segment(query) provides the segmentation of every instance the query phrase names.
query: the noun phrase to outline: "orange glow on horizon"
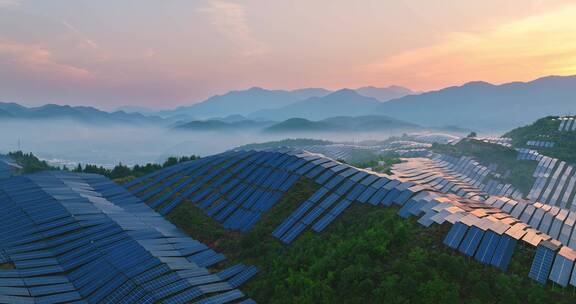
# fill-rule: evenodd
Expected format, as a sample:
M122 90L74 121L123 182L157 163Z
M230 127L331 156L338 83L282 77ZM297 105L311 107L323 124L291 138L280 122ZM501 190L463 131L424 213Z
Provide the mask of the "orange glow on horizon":
M486 31L467 33L450 33L436 44L426 47L401 53L364 66L360 70L368 75L371 82L388 82L393 81L385 75L393 75L401 83L412 84L413 89L432 90L452 85L460 84L467 80L480 80L496 83L502 83L514 81L528 81L544 76L553 75L566 76L576 74L576 12L576 5L569 7L511 22Z

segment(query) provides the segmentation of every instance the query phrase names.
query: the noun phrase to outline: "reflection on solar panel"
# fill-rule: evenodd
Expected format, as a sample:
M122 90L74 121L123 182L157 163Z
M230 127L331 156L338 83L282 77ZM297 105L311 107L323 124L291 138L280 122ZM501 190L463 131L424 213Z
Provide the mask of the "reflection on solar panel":
M213 274L206 268L222 261L225 257L186 235L120 186L99 175L48 172L14 177L0 182L0 255L0 263L13 265L13 269L0 269L0 303L69 303L74 302L97 303L184 303L192 301L205 301L210 303L230 301L243 298L243 294L236 288L256 273L257 268L241 265L235 266L236 274L227 277L226 270Z
M19 172L22 168L11 159L10 157L0 154L0 180L3 179L8 178L13 175Z

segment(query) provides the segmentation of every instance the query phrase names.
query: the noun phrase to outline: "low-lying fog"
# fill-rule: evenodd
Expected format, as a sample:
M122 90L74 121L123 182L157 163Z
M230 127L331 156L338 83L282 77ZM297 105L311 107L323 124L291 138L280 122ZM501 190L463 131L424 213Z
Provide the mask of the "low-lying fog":
M363 140L383 140L392 135L399 135L403 132L383 133L342 134L338 133L318 134L307 133L301 134L267 134L256 131L245 131L199 132L177 131L158 127L108 126L95 126L66 121L19 121L15 122L0 122L0 153L18 150L19 142L21 151L33 153L42 159L48 160L52 164L73 166L78 163L86 163L102 165L108 167L112 166L121 162L128 165L141 164L149 162L161 162L171 155L196 155L205 156L225 151L245 144L292 138L312 138L336 141L356 142Z

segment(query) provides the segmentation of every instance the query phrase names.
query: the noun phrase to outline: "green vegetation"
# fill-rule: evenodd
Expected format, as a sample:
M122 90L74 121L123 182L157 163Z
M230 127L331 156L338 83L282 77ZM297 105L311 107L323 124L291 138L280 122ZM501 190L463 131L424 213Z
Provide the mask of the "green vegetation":
M477 133L473 131L471 132L467 135L467 138L475 138L477 137Z
M9 152L8 156L12 158L16 163L22 166L22 172L24 174L50 170L59 170L83 173L91 173L100 174L121 183L126 182L134 178L148 174L160 169L183 162L199 159L200 157L195 155L178 157L170 157L162 164L148 163L145 165L136 165L132 167L129 167L121 163L110 169L95 165L87 164L85 166L79 165L75 168L71 170L66 167L61 168L49 165L47 162L39 159L32 153L25 153L21 151L17 151L13 152Z
M55 170L59 168L48 165L46 161L42 161L37 158L33 153L25 153L21 151L16 151L14 152L9 152L8 155L11 158L18 164L22 167L22 173L33 173L41 171L50 170Z
M359 168L372 168L373 171L389 174L392 174L391 169L393 165L397 164L402 162L398 155L386 155L384 156L380 156L375 159L370 160L366 162L362 162L354 163L352 165Z
M413 220L405 220L396 215L397 209L355 204L322 233L307 231L290 245L285 245L271 236L271 232L302 202L316 190L315 184L307 180L300 180L271 211L267 212L251 231L245 234L227 231L189 203L182 204L168 215L168 219L195 238L204 242L216 250L227 255L228 261L218 269L237 263L242 263L259 266L261 272L241 288L247 295L262 303L553 303L574 303L574 297L570 290L535 284L526 276L535 250L521 247L517 248L509 273L504 273L492 267L483 265L440 244L448 230L447 225L424 228Z
M193 156L173 157L169 157L162 165L153 163L148 163L145 165L136 165L132 167L129 167L120 163L110 170L101 166L92 165L88 164L83 167L80 163L79 165L71 171L82 173L93 173L103 175L120 183L125 183L137 177L151 173L157 170L183 162L199 159L199 156L191 155Z
M543 118L528 126L517 128L504 135L506 137L512 138L514 147L522 147L539 150L542 154L569 162L570 163L576 163L576 140L576 132L572 131L558 131L560 122L555 117L549 116L550 117ZM525 145L530 140L550 141L555 143L554 148L537 148Z
M467 138L454 145L433 144L431 149L433 152L450 155L455 157L468 156L472 157L485 166L493 164L499 165L497 171L502 174L499 176L492 176L490 177L499 181L512 184L525 194L529 193L531 188L534 183L534 178L532 175L537 165L536 161L516 161L517 153L514 149L495 144L487 143L477 140L471 138Z
M273 141L261 143L248 144L237 148L240 149L248 150L255 149L277 148L280 147L291 147L296 148L315 145L329 145L333 143L325 140L312 139L302 138L295 139L286 139L278 141Z

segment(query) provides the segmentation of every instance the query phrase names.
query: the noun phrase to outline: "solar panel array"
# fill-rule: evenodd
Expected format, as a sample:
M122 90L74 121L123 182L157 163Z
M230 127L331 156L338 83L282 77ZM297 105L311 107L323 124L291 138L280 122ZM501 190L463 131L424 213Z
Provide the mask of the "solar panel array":
M306 146L301 149L308 151L312 153L320 153L328 157L335 159L339 159L343 160L348 161L352 160L357 153L375 153L375 151L369 147L359 146L355 145L339 144L335 144L331 145L316 145Z
M133 181L126 185L132 192L140 197L161 214L166 215L183 202L190 202L204 211L209 216L222 223L224 227L234 230L247 231L261 218L262 214L270 209L281 199L282 195L296 183L300 176L296 169L301 165L309 160L318 159L318 156L300 158L291 154L248 151L234 151L171 167Z
M523 148L518 148L520 149L517 149L518 154L517 155L517 160L529 160L540 161L544 156L537 151L535 150Z
M456 136L448 134L436 133L417 133L415 134L409 134L409 135L405 137L410 140L414 140L414 141L432 144L435 143L446 144L458 141L460 138Z
M426 156L431 145L432 144L419 142L402 140L394 140L392 141L388 141L374 145L353 145L345 144L323 145L307 146L302 148L302 150L314 153L319 153L331 158L346 161L354 161L366 153L371 153L375 155L381 155L393 153L403 156L409 157L420 156Z
M566 116L568 117L562 117L558 118L559 122L558 132L559 131L576 131L576 117L570 117Z
M528 196L530 200L544 203L572 210L576 210L576 168L558 159L545 156L541 156L533 176L536 180Z
M229 216L238 210L249 210L250 195L246 193L241 200L242 193L256 191L245 189L231 196L238 185L249 184L256 189L264 188L269 192L278 191L282 193L289 191L292 181L284 187L273 187L265 186L256 180L275 180L271 175L283 176L280 180L297 180L304 176L318 185L318 190L302 202L286 202L293 205L291 214L273 230L272 235L284 243L289 244L308 231L318 233L323 231L353 204L366 204L385 207L396 206L400 217L417 217L417 222L424 226L447 223L452 225L444 241L446 245L485 264L507 270L517 244L522 243L539 249L549 243L554 244L559 250L553 252L552 266L547 278L555 282L557 273L554 267L563 267L560 273L571 272L573 265L561 259L571 260L576 248L576 233L572 233L576 222L576 213L554 206L501 196L491 196L474 187L488 168L479 168L477 164L466 158L458 167L468 167L465 172L461 169L448 171L435 160L410 159L419 163L397 165L393 171L397 173L391 176L355 168L320 155L298 151L234 151L169 168L132 182L129 187L141 196L149 196L149 203L158 200L146 192L157 188L156 183L178 185L174 180L182 182L194 177L190 184L196 191L181 190L188 195L190 202L231 229L239 229L228 222ZM218 217L219 212L211 212L214 205L212 194L227 202L221 210L234 206L232 211L226 212L227 216ZM180 195L170 192L172 196L167 202L179 199ZM274 205L279 199L272 198L269 205ZM541 264L538 254L533 263ZM251 182L246 181L250 173ZM474 174L461 174L468 171Z
M471 198L485 196L486 194L495 195L503 195L515 198L520 198L524 195L519 190L509 183L503 183L491 176L502 176L495 172L496 166L485 167L470 157L464 157L457 158L447 155L436 154L429 159L411 159L397 167L402 168L407 177L417 180L421 180L439 191L446 193L450 192L464 197Z
M186 235L125 189L104 177L98 175L57 172L46 172L36 174L13 177L0 182L0 264L0 303L191 303L222 303L244 298L238 287L257 272L256 267L239 264L214 273L206 268L222 261L225 257Z
M555 145L555 143L551 141L532 140L528 140L530 141L527 141L526 145L531 146L545 148L553 148Z
M0 179L4 179L9 177L13 175L18 172L21 168L21 167L14 162L11 158L5 155L0 154Z

